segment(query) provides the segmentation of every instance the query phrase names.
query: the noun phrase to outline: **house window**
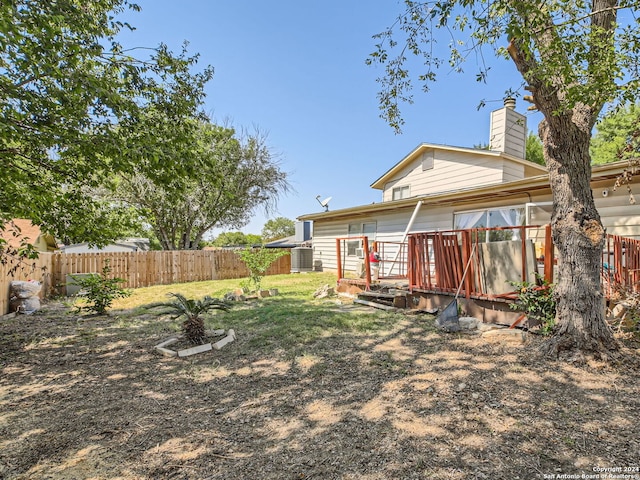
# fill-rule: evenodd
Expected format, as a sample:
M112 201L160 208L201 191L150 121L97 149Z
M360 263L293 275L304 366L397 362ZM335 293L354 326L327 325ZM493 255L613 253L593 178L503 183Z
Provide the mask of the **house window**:
M347 256L356 256L357 254L357 249L361 248L360 244L362 243L358 240L356 241L348 241L347 244Z
M434 168L434 152L433 150L429 150L422 155L422 170L424 171L429 170Z
M368 223L354 223L348 225L348 233L349 237L356 237L366 236L370 246L375 239L377 225L374 221ZM356 250L364 247L361 240L347 241L347 256L356 256L357 252Z
M410 187L408 185L404 186L398 187L393 188L392 195L392 200L398 200L402 199L409 198L410 191Z
M525 207L504 207L502 208L487 209L464 212L459 212L454 214L454 229L460 229L489 228L499 227L520 226L525 225ZM487 239L486 232L480 232L479 237L480 241L496 241L517 239L518 232L515 230L490 231Z

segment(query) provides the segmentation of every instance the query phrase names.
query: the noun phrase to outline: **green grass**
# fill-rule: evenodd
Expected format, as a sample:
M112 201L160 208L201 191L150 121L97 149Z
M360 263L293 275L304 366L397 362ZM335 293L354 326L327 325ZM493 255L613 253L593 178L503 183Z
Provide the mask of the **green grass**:
M398 319L397 314L370 309L345 309L342 304L351 301L334 297L329 299L315 300L312 293L324 284L335 285L335 273L312 273L269 276L263 279L263 289L278 288L278 296L235 303L228 312L213 312L205 317L207 328L233 328L254 350L271 351L284 348L290 356L295 356L304 351L305 347L326 337L344 334L361 334L387 329ZM162 323L162 330L179 330L180 319L169 324L166 316L157 315L157 322L149 321L149 316L154 311L143 308L148 304L167 300L167 293L178 292L189 298L201 298L206 295L221 298L228 292L236 290L243 279L234 279L158 286L138 289L133 292L133 296L115 301L113 314L118 316L120 326L143 326L151 332L158 332L158 326ZM154 328L153 323L159 323Z
M222 298L224 294L240 288L240 283L249 279L245 278L207 281L155 286L135 289L130 297L116 300L113 304L112 309L130 309L156 302L162 302L167 301L169 293L181 293L188 298L201 298L207 295L217 298ZM278 288L281 295L293 298L309 298L316 289L326 284L334 286L336 282L336 277L335 273L315 272L310 273L267 276L263 278L262 285L264 289Z

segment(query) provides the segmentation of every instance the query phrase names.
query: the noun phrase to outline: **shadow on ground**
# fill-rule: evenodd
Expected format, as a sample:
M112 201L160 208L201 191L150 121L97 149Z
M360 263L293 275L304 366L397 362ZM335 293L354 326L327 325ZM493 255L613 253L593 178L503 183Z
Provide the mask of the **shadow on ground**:
M14 479L122 478L127 479L414 479L529 479L554 474L593 474L595 467L638 466L640 439L637 432L640 407L638 364L577 366L541 360L536 353L536 338L518 347L489 344L474 335L436 333L432 318L281 299L275 299L238 310L223 320L236 330L238 340L223 349L183 359L160 357L151 347L176 330L176 324L148 315L88 319L66 314L60 306L51 305L43 314L0 322L0 477ZM288 318L273 318L280 302L286 302ZM634 362L638 353L626 352Z

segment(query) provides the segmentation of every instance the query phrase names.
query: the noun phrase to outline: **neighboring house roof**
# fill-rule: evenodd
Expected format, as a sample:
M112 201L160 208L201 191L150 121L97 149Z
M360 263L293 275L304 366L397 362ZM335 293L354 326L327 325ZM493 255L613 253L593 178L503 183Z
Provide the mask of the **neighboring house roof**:
M546 167L529 161L518 158L508 154L497 151L462 147L451 146L427 143L422 143L371 184L371 188L383 190L387 182L392 179L404 168L408 166L424 152L427 150L436 150L472 154L480 156L486 156L499 158L525 166L538 174L542 174L547 172Z
M91 246L86 242L75 244L62 246L59 250L63 253L75 253L98 252L133 252L140 251L139 247L133 245L121 243L114 243L101 247Z
M50 234L42 232L39 226L35 225L29 219L14 219L4 225L4 230L0 231L0 237L7 241L8 245L14 248L20 248L23 240L35 246L37 250L43 252L56 250L57 246L54 236Z
M149 251L149 239L143 238L131 238L117 241L102 247L92 247L86 242L62 246L60 250L64 253L107 252L126 252Z
M422 201L424 205L445 205L471 203L480 200L503 198L518 195L524 195L537 191L550 190L548 175L545 174L510 182L483 186L419 196L398 200L362 205L333 211L302 215L297 220L307 220L318 221L378 213L414 207L418 201ZM617 178L629 166L626 160L592 167L592 182Z
M301 246L305 242L300 242L296 241L295 235L275 240L264 244L264 248L293 248Z

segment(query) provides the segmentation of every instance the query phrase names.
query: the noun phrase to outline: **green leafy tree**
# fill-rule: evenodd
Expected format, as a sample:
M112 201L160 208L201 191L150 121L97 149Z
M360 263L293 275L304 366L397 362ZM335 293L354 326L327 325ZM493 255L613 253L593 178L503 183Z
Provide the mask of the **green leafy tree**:
M437 77L438 67L446 64L446 70L462 71L466 58L480 58L477 80L486 81L490 72L489 53L513 62L533 103L544 117L538 128L554 200L552 219L553 240L558 252L558 281L555 291L557 302L557 328L545 348L551 354L584 352L599 356L608 356L619 347L605 320L600 279L601 255L605 234L590 188L591 162L589 151L592 130L605 103L635 101L640 89L635 67L640 59L640 29L634 15L635 3L612 0L596 0L589 2L451 0L422 2L405 0L405 9L393 26L378 35L376 48L367 61L371 64L381 64L385 70L379 81L381 86L379 98L382 115L393 128L400 131L403 121L399 106L403 102L412 102L412 84L417 80L425 92ZM410 71L408 57L418 57L424 67L413 77ZM449 47L441 57L436 45L444 36ZM519 92L509 91L505 95L511 96Z
M636 200L632 190L632 185L633 177L638 175L640 171L640 119L637 119L635 126L632 127L626 145L616 153L619 159L627 160L628 165L618 177L614 186L614 190L624 185L629 195L629 199L630 203L635 204Z
M283 217L279 217L268 220L264 225L261 233L266 243L267 242L275 240L294 235L295 233L295 225L294 221Z
M239 230L234 232L224 232L217 236L212 243L213 245L218 247L231 246L249 246L262 244L262 237L254 234L245 234Z
M268 269L276 260L285 255L291 254L288 250L261 248L247 248L237 253L250 271L250 281L256 290L260 290L262 279Z
M268 212L275 206L278 197L290 189L286 174L268 148L265 137L261 135L237 135L234 129L200 122L191 133L191 141L183 145L170 143L157 155L169 162L179 157L185 171L175 175L170 183L156 176L155 169L141 165L133 175L122 175L118 199L137 208L145 221L150 224L164 250L198 249L205 233L214 228L234 227L239 228L247 223L256 209L263 206ZM148 133L153 132L155 120L146 124ZM136 138L130 141L135 144Z
M628 105L608 112L596 125L596 131L592 139L590 147L590 152L593 164L598 165L620 160L621 154L630 143L634 132L639 128L640 122L640 107L637 103Z
M188 56L184 50L176 56L161 44L148 59L137 60L122 48L117 39L119 32L131 26L118 20L118 15L128 8L138 10L137 6L125 0L98 0L87 2L72 0L12 0L0 3L0 148L3 173L0 179L0 216L4 219L17 217L28 218L56 236L102 244L121 236L122 227L130 227L127 208L115 205L94 192L99 188L111 188L114 172L131 172L142 160L167 181L173 177L173 170L181 170L180 160L158 162L163 139L146 137L146 143L129 144L127 136L121 134L139 125L140 107L153 105L174 121L174 133L185 127L184 119L198 117L203 91L200 87L214 73L209 68L198 74L190 73L198 58ZM173 133L171 141L186 137Z
M526 159L530 161L545 166L543 151L542 143L539 137L533 132L529 132L526 142Z
M261 235L253 234L246 234L245 237L245 245L252 246L262 245L263 244L263 240Z

